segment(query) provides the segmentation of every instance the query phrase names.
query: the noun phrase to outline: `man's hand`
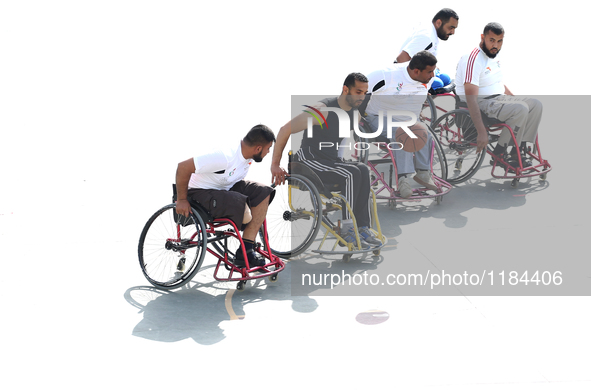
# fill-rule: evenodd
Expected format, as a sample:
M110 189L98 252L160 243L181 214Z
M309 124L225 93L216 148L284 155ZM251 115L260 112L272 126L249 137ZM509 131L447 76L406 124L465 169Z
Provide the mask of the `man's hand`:
M465 83L464 86L466 94L466 100L470 116L477 131L477 153L481 152L481 151L487 147L488 143L488 133L486 128L483 123L481 114L480 109L478 103L478 93L479 87L475 85L469 83Z
M184 200L180 200L176 201L176 210L177 214L183 215L184 217L188 217L190 213L191 209L191 207L189 203L185 198Z
M488 135L485 131L485 133L480 133L479 131L477 138L477 153L478 153L487 147L488 143Z
M289 175L288 174L285 170L278 165L273 165L272 163L271 167L272 179L272 183L276 185L280 185L285 183L285 177Z

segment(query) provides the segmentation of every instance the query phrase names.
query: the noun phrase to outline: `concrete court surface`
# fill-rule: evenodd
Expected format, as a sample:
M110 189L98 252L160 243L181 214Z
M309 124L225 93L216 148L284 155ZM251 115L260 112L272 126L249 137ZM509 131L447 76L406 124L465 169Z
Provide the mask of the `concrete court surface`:
M381 39L368 40L345 61L341 56L359 45L334 41L324 57L331 63L319 68L313 58L318 49L310 44L351 26L350 39L360 39L364 19L336 2L303 2L286 12L265 2L221 3L202 11L202 2L179 2L172 5L126 1L92 3L56 2L4 2L0 13L2 60L2 151L0 155L0 261L1 348L0 383L7 389L63 388L70 389L201 387L231 388L430 389L590 389L590 296L471 296L456 288L453 296L375 295L326 296L326 288L315 288L312 296L292 296L291 263L273 285L263 280L238 293L232 284L213 283L209 262L187 287L170 293L152 288L142 276L137 259L137 243L142 227L151 214L169 201L175 164L208 143L191 144L192 137L220 125L217 104L227 101L228 93L246 92L245 86L235 82L232 90L218 87L237 68L256 79L237 124L271 123L274 130L287 121L290 95L338 93L344 75L353 70L372 70L392 59ZM485 166L472 181L454 188L441 205L408 202L392 212L380 201L379 215L390 242L380 257L355 259L346 265L336 259L305 256L295 261L324 270L378 271L404 261L425 268L456 259L536 259L557 266L580 258L582 277L588 277L589 187L587 176L589 135L586 117L591 100L571 96L574 112L552 114L547 106L541 133L543 151L554 167L545 184L526 180L514 191L507 181L493 180ZM580 53L578 41L562 37L562 26L584 26L584 12L577 12L578 3L520 8L515 2L498 2L484 10L470 2L455 1L448 4L462 15L459 30L441 49L441 68L453 70L459 56L476 44L484 22L501 20L508 32L504 49L507 73L515 93L582 93L580 66L560 74L574 82L546 83L547 66L526 66L530 54ZM369 2L362 5L383 7L383 14L402 15L394 22L373 27L376 35L392 41L443 4L429 1L420 11L415 4ZM552 26L540 40L531 26ZM269 59L268 67L250 57ZM268 179L268 164L259 169ZM304 30L301 21L312 21Z
M187 287L169 293L152 288L142 276L137 260L136 243L145 220L160 206L138 199L134 208L129 210L117 194L101 191L106 176L73 181L57 178L71 198L49 192L42 198L56 206L32 212L21 204L0 215L4 271L0 277L5 288L1 298L5 314L1 329L4 360L2 378L14 388L33 388L56 382L64 388L102 388L113 384L154 389L182 381L192 385L242 386L246 388L298 387L359 389L364 387L479 389L583 389L591 384L589 369L589 297L469 296L459 293L452 296L291 296L290 263L274 285L264 281L249 284L244 292L234 291L235 284L214 283L209 262ZM353 272L376 269L398 259L436 264L451 255L467 258L495 250L495 243L506 242L499 252L514 260L533 255L560 264L561 259L577 257L584 264L589 230L585 183L576 190L576 167L586 163L584 143L590 138L585 132L580 143L572 144L564 136L544 144L544 152L554 166L545 184L533 179L512 190L508 181L493 180L484 165L474 179L453 189L440 206L428 201L402 204L395 212L380 201L379 216L390 241L380 257L353 259L349 263L307 255L295 260ZM517 232L524 234L522 241L510 238ZM168 201L168 191L163 191L163 204Z

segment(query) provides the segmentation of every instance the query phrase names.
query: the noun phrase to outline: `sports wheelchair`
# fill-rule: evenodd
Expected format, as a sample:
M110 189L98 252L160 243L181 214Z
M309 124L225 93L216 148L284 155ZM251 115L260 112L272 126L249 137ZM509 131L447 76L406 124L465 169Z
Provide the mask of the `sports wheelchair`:
M490 118L481 112L483 122L488 131L489 143L486 149L476 154L477 131L468 111L466 103L462 102L459 97L450 91L446 91L441 94L430 98L430 106L434 107L435 112L443 112L443 114L435 119L431 127L432 133L440 142L446 157L447 162L448 182L455 185L470 179L478 170L481 166L486 154L490 154L491 173L492 177L502 179L512 179L511 186L517 187L520 179L538 176L540 181L546 180L547 174L552 168L548 161L542 157L537 136L533 146L528 146L524 152L527 157L531 159L531 165L525 164L520 153L516 153L517 163L512 165L500 156L493 153L493 145L498 140L501 132L506 129L510 132L512 145L516 145L516 139L513 129L505 123L494 118ZM450 96L454 98L455 109L447 111L435 104L434 100L440 100L439 96Z
M371 174L371 185L375 191L375 195L377 199L387 199L389 208L394 210L399 202L417 201L423 199L434 198L437 204L441 203L444 195L451 191L452 185L446 181L447 177L447 164L445 155L437 137L432 137L433 141L431 146L432 150L430 165L433 180L437 189L435 190L420 186L413 188L413 195L408 198L401 197L398 188L398 171L393 150L388 147L390 140L381 136L374 139L364 139L355 134L355 139L356 143L365 146L373 145L378 152L374 153L370 152L371 146L367 148L356 148L352 156L359 161L365 163L370 168ZM367 133L372 132L366 119L362 116L360 124L360 128ZM385 172L381 172L379 165L388 164L388 179L385 178ZM424 119L421 113L420 121ZM383 191L384 195L380 195Z
M140 236L138 248L139 261L143 274L151 284L158 288L169 290L179 288L192 279L199 270L207 252L218 258L213 276L216 280L224 282L237 281L237 290L244 290L245 281L267 277L273 282L277 280L278 275L285 267L284 262L270 250L266 220L262 225L254 249L269 261L264 266L250 267L248 261L241 235L238 228L232 220L224 218L213 219L210 213L201 205L195 202L191 202L191 214L187 218L175 212L176 188L173 184L173 203L165 206L156 212L147 222ZM241 248L246 267L240 268L234 264L237 252Z
M382 243L381 245L363 249L360 240L356 220L350 205L334 186L324 183L320 179L311 169L300 163L292 161L292 153L290 150L288 170L289 174L286 178L286 184L277 186L275 197L267 212L267 227L269 234L273 236L272 253L285 259L294 257L306 251L316 240L319 247L310 251L323 255L340 255L345 262L349 261L353 255L371 252L375 255L379 255L382 247L387 243L387 239L382 233L378 218L375 194L371 191L371 212L373 232ZM356 239L356 243L348 243L341 236L341 221L334 219L341 215L344 206L352 217ZM317 240L317 236L322 226L325 232L321 239Z

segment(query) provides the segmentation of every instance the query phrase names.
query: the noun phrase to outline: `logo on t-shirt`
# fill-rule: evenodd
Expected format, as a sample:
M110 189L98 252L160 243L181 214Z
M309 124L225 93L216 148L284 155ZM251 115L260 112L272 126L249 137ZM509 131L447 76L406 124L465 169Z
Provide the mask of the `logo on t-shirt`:
M229 174L228 177L229 175L229 177L233 175L236 169L235 167Z
M404 82L400 82L396 88L397 91L400 91L402 89L403 83Z

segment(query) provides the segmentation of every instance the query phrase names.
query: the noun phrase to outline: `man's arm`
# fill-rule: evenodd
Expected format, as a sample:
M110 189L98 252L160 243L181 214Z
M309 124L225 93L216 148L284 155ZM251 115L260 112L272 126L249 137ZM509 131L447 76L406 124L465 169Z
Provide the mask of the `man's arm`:
M464 86L469 113L476 128L478 136L477 137L477 153L487 147L488 141L488 134L486 129L483 123L481 114L480 109L478 105L478 93L479 87L476 85L468 83L465 83Z
M510 91L506 85L504 86L505 88L505 90L504 94L507 95L514 96L514 94Z
M182 215L188 218L191 208L187 198L188 186L191 175L195 172L195 168L194 159L192 158L178 164L176 174L176 190L177 194L176 209L177 213Z
M426 50L432 46L431 38L430 35L426 35L421 33L413 36L407 44L402 47L401 51L397 58L395 62L402 63L410 61L413 56L420 51Z
M398 63L402 63L407 62L411 60L411 57L406 51L402 50L400 54L397 56L396 61Z
M285 147L291 135L307 129L307 121L309 117L313 117L309 114L304 112L295 117L284 125L279 131L274 148L271 166L272 180L273 184L278 185L285 183L285 177L287 173L280 165L281 158ZM313 107L321 111L326 105L322 103L316 103ZM328 113L322 113L326 116Z

